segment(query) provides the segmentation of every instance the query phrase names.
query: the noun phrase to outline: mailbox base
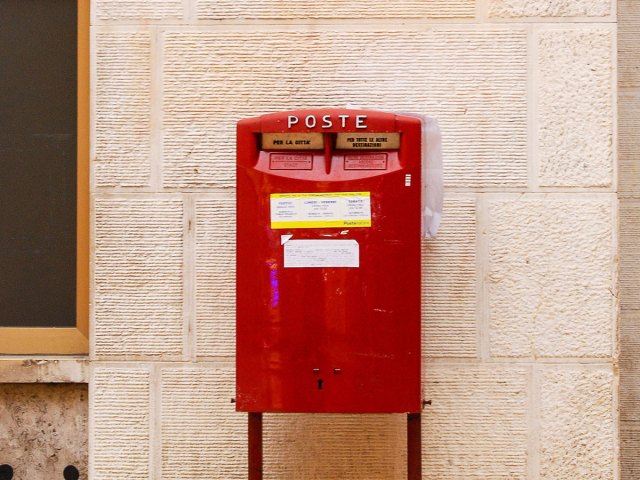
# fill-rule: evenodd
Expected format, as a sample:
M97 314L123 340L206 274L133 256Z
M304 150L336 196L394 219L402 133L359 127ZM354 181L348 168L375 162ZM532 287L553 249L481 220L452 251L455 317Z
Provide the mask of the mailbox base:
M249 471L248 480L263 480L263 416L262 412L250 412L248 415L248 463ZM422 446L421 423L421 413L409 413L407 417L407 480L422 480Z

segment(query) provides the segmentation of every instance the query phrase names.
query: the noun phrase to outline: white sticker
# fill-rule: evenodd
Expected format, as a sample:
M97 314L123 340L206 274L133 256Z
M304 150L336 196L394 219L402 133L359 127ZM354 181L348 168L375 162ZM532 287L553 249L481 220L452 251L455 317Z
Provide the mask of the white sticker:
M317 267L350 267L355 268L359 267L359 246L356 240L290 240L284 244L284 268Z

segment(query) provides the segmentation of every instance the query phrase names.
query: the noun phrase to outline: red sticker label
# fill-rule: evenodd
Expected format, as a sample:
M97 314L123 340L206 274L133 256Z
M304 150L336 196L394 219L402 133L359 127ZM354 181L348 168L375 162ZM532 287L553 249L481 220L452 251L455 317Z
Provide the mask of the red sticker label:
M387 154L379 153L374 154L350 154L345 156L345 170L386 170L387 166Z
M313 165L313 156L304 154L290 154L272 153L270 156L270 169L275 170L311 170Z

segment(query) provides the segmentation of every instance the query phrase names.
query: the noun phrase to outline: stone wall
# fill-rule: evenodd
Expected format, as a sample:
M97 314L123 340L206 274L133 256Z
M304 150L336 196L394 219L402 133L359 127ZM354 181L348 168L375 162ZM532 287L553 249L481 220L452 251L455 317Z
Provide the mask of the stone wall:
M461 0L401 1L96 0L92 14L92 149L93 275L90 404L90 472L92 480L246 479L246 415L235 413L230 399L234 394L234 130L237 119L290 108L353 105L387 110L424 112L439 118L444 136L446 202L440 237L424 243L424 392L431 405L424 410L424 479L463 479L592 480L618 479L617 381L616 6L613 0ZM267 415L265 421L265 474L267 479L384 480L405 478L404 416Z
M640 56L640 3L633 0L619 0L618 64L619 68L618 94L619 112L619 166L620 231L620 420L621 462L621 480L634 480L640 477L640 383L638 373L640 366L640 297L638 287L640 280Z

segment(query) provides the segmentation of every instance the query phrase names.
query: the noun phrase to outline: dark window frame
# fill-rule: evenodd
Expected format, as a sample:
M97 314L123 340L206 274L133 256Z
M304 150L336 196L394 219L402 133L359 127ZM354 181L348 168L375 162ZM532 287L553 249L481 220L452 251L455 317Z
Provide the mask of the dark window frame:
M89 71L90 23L90 0L77 0L77 172L76 263L76 287L75 326L62 328L48 327L0 327L0 354L42 354L46 355L65 354L87 354L89 349L89 287L90 215L89 174L90 140L90 75Z

